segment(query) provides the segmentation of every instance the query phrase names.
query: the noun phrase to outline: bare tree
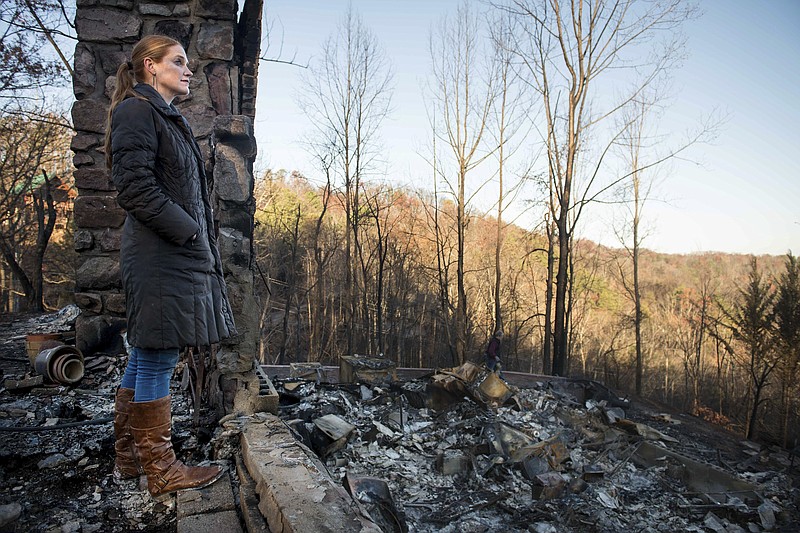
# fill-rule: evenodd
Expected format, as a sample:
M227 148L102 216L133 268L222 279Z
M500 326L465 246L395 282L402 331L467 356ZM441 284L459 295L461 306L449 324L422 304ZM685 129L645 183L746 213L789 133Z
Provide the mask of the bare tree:
M681 291L677 299L676 314L680 321L674 332L675 344L683 357L685 399L684 408L695 414L700 406L700 382L704 373L705 360L703 353L705 338L711 322L710 313L710 306L714 295L712 282L708 269L700 272L697 288L687 288Z
M317 129L321 140L333 143L335 159L330 168L339 181L347 220L345 239L345 252L347 259L344 284L347 295L347 353L356 351L355 323L358 318L358 302L365 297L364 280L358 277L358 250L362 219L362 193L364 179L377 168L379 127L389 111L392 75L389 64L375 36L364 24L360 17L350 7L335 33L325 43L321 60L312 64L307 72L302 99L303 108ZM370 317L362 317L365 322Z
M468 218L468 205L472 197L467 192L467 176L493 153L492 147L487 150L485 136L495 96L495 78L491 68L487 66L480 33L478 15L470 10L468 2L459 5L454 19L444 17L431 37L430 48L433 71L431 88L434 106L432 126L439 125L433 132L450 152L452 166L439 163L437 179L441 178L446 184L455 202L456 210L455 221L457 237L456 268L457 299L455 308L454 327L455 354L458 364L465 362L469 327L464 256Z
M719 314L719 310L712 306L710 318L708 325L708 333L714 348L715 380L717 401L716 410L720 415L725 415L725 401L728 396L730 385L725 378L725 373L731 364L730 359L730 354L727 348L731 343L731 332L722 325Z
M642 338L642 323L643 319L639 269L640 265L639 259L642 237L641 232L641 211L649 195L649 188L647 183L642 187L642 173L640 169L640 157L643 146L644 128L648 107L642 102L637 102L632 112L635 116L625 120L629 125L629 132L623 139L629 160L631 172L630 190L632 197L632 202L630 206L630 222L631 240L628 244L623 235L621 240L629 256L632 268L632 282L627 281L624 267L620 265L620 270L623 286L631 299L634 307L633 324L634 328L636 365L635 372L635 390L638 396L642 394L643 359Z
M545 231L547 239L547 263L545 285L545 302L543 348L543 359L542 368L544 373L548 374L552 373L553 323L553 296L555 261L556 226L555 219L556 207L554 185L553 179L549 179L547 211L545 217Z
M669 38L692 11L679 0L665 2L625 0L578 0L569 3L562 0L514 0L500 7L519 17L523 30L516 48L523 63L531 89L539 96L546 120L541 134L547 145L548 165L556 200L553 221L556 227L557 261L554 324L553 374L563 375L568 372L568 289L572 237L583 208L609 189L622 178L612 179L610 183L599 183L608 150L621 133L610 127L611 119L668 69L679 58L680 40ZM625 69L633 76L624 89L618 88L619 99L609 98L615 91L603 85L621 77ZM663 42L656 39L659 34L667 38ZM594 146L587 143L591 135Z
M371 219L372 234L369 247L372 251L371 265L367 268L367 261L364 262L364 278L368 276L373 278L370 294L370 300L374 307L375 320L370 344L374 352L381 354L386 352L386 339L385 335L386 323L386 301L389 253L395 245L395 234L403 213L394 205L396 200L400 197L400 193L391 187L385 186L371 187L365 200L366 208L365 216ZM401 354L396 353L398 365Z
M70 60L63 51L65 40L74 40L73 16L65 2L50 0L5 0L0 5L0 99L7 100L24 96L27 92L62 83L66 78L65 74L72 75ZM56 56L51 55L50 50L55 51Z
M428 222L436 254L435 268L432 276L435 280L436 291L443 328L443 333L450 352L451 363L458 364L458 359L454 339L455 335L453 318L456 311L456 307L450 294L454 250L458 247L454 246L449 224L447 226L442 219L450 215L446 202L440 200L441 196L439 189L439 171L436 144L436 135L434 134L432 139L433 151L432 167L433 187L433 195L430 205L423 200L423 204L426 208L426 218Z
M503 329L503 319L501 299L501 277L502 270L501 259L504 231L506 223L503 217L505 210L521 189L523 181L509 182L508 173L509 160L520 147L525 137L523 127L528 118L520 92L520 79L514 61L516 55L512 48L514 44L515 19L508 12L498 11L490 27L494 49L494 66L496 70L497 94L493 111L493 126L490 131L495 140L498 168L498 191L494 274L494 331Z
M315 360L322 360L328 352L328 344L332 339L329 333L334 327L326 328L329 316L326 289L326 271L334 255L334 251L340 242L334 229L325 223L331 198L331 167L334 161L333 144L328 144L329 150L317 151L317 159L325 176L325 183L321 191L321 207L315 223L312 239L314 274L314 278L312 283L315 301L310 314L311 325L309 329L311 333L309 353Z
M67 173L71 173L69 153L70 130L64 127L61 117L42 114L42 120L34 120L28 116L8 115L0 118L0 249L4 262L11 270L24 295L28 311L43 311L43 264L46 250L55 226L57 215L52 189L58 184L67 183Z
M619 140L622 156L629 168L628 181L622 182L620 188L621 202L627 211L622 228L616 228L615 231L627 255L627 264L619 264L619 272L623 287L633 305L633 321L635 344L635 390L638 395L642 395L644 364L644 352L642 336L642 327L644 319L640 270L640 259L642 243L646 236L646 232L642 223L642 214L645 206L651 198L656 179L646 168L649 162L658 158L651 155L660 141L651 131L653 123L657 121L659 111L656 103L660 97L655 91L649 91L630 103L620 116L621 123L626 127ZM629 266L632 273L627 274Z
M642 337L642 327L644 319L640 264L642 245L648 234L642 221L645 206L654 199L654 191L658 178L657 173L665 169L661 164L694 145L713 138L721 121L708 121L688 138L681 140L681 145L673 146L662 136L658 135L656 127L664 109L658 104L666 98L666 87L651 87L636 98L620 113L618 122L622 131L618 141L624 159L628 168L628 173L620 184L620 200L627 212L621 228L614 229L627 254L627 265L619 265L619 271L623 286L633 305L633 323L636 346L636 393L642 395L644 363L644 349ZM696 352L696 368L700 365L700 353L707 324L703 324L699 333L699 342ZM702 293L708 296L709 284L701 271ZM707 302L703 301L703 316L707 315ZM694 394L694 409L698 409L697 394ZM695 379L694 385L695 391L699 385ZM632 270L629 277L627 270L629 266Z

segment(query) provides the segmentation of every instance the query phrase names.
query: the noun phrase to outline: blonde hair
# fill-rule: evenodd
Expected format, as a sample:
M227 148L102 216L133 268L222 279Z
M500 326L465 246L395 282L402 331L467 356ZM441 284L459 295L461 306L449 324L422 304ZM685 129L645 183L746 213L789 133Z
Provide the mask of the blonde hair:
M166 55L169 49L176 45L182 46L179 42L169 37L161 35L150 35L142 38L134 47L131 54L131 60L120 65L116 73L116 88L112 96L107 116L105 132L105 149L107 166L110 170L112 164L111 141L111 126L112 114L116 107L125 99L129 97L143 98L132 89L136 83L144 81L146 72L144 62L147 57L159 63Z

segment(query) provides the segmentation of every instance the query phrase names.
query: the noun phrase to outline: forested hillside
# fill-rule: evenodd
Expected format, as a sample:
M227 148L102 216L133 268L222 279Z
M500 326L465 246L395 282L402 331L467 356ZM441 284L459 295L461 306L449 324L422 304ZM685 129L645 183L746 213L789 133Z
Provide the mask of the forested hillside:
M343 244L346 220L342 196L309 183L301 174L267 171L256 183L257 256L261 279L263 362L319 361L337 365L338 357L349 353L383 355L403 366L439 367L459 364L453 341L455 278L454 234L446 222L453 214L453 205L440 201L438 211L430 194L381 186L363 188L363 207L356 239L357 260L348 288ZM778 304L783 299L797 314L798 266L794 258L706 253L683 255L658 254L644 249L640 255L642 317L641 342L644 367L642 395L703 416L743 433L756 430L764 438L793 440L797 417L796 388L797 344L783 344ZM593 378L633 394L636 352L630 252L576 241L572 266L574 280L568 307L570 328L567 376ZM546 371L544 357L547 257L545 236L512 225L502 227L500 314L505 335L502 360L505 369L538 373ZM480 361L494 324L496 218L472 211L467 222L465 263L468 310L467 360ZM750 305L760 290L771 305ZM763 321L760 341L748 331Z

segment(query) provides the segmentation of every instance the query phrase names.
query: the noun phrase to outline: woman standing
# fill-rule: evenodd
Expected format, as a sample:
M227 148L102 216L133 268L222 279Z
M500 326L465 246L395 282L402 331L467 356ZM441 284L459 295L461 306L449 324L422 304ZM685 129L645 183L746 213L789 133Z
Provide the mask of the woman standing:
M116 475L124 478L146 473L150 492L153 496L178 490L206 486L222 476L220 467L188 467L176 458L172 446L169 383L182 347L211 345L236 333L222 272L202 156L187 121L171 103L176 97L188 95L192 75L184 49L176 40L156 35L144 37L133 49L131 60L119 67L106 128L106 159L118 192L117 201L127 214L123 229L120 257L127 309L127 337L132 349L115 403Z

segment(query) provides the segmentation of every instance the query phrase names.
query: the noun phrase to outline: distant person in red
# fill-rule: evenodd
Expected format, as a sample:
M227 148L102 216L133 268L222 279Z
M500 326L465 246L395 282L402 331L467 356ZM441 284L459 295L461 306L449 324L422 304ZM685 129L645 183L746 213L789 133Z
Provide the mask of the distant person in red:
M485 352L486 366L491 371L500 370L500 358L501 344L503 336L503 330L497 330L490 340Z

